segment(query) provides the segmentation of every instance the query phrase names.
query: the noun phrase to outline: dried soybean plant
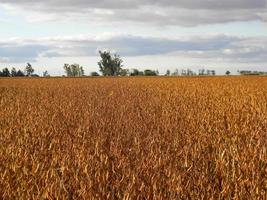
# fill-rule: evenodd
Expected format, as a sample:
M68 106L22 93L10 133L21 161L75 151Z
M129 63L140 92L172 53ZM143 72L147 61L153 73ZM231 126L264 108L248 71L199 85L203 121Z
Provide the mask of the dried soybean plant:
M267 199L267 77L162 78L158 78L126 78L28 79L0 79L0 193L1 199Z

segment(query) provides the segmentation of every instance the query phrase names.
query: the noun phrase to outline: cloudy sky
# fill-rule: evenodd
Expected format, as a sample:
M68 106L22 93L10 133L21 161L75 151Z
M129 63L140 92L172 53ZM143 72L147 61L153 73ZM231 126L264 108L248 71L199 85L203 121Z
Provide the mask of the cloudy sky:
M5 66L11 67L24 68L26 62L31 62L37 73L41 74L47 69L51 75L59 75L64 73L63 68L63 63L78 63L84 66L87 74L98 69L97 64L99 50L107 50L118 53L123 58L125 67L143 69L147 68L156 69L163 73L168 69L174 70L190 68L196 71L201 68L214 69L220 74L228 70L235 74L237 70L258 70L267 71L267 0L125 0L37 0L0 0L0 67Z

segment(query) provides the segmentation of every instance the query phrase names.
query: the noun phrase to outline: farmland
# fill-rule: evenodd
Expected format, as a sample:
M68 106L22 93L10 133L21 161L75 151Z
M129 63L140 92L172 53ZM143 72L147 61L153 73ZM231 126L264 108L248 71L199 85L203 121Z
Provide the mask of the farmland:
M267 199L267 77L197 77L193 78L157 77L146 78L142 77L129 78L0 78L0 199L154 199Z

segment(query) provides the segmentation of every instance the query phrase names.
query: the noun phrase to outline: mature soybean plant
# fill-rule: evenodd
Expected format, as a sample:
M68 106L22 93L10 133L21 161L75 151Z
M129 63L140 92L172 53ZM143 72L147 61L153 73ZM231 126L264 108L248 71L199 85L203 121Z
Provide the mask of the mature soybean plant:
M0 79L0 199L175 199L266 199L267 179L267 77L222 77L166 78L162 77L144 78L105 78L89 78L11 79Z

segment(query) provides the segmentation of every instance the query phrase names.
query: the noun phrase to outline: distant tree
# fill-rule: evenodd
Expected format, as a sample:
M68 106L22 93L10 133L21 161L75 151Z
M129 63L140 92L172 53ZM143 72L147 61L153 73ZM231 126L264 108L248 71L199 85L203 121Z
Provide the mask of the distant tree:
M258 75L266 75L267 73L267 72L261 71L256 71L246 70L242 70L237 72L241 75L255 75L253 76Z
M31 76L33 74L34 70L31 64L29 63L28 62L25 68L26 77L27 76Z
M76 77L83 76L84 74L84 72L83 67L78 64L74 64L68 65L70 64L64 64L64 68L67 76L70 77Z
M12 77L16 77L17 76L17 72L15 68L13 67L11 70L11 75Z
M138 76L139 74L139 70L137 69L132 69L131 74L130 72L130 76Z
M178 76L179 74L179 70L178 69L174 69L176 70L170 75L174 76Z
M120 76L125 76L129 75L129 70L127 69L121 69L121 71L119 73Z
M190 69L187 69L186 71L186 75L189 76L195 76L197 74L195 72Z
M144 75L147 76L157 76L157 74L158 76L157 71L149 70L151 69L148 69L144 70Z
M169 69L166 71L165 77L166 76L170 76L171 73Z
M1 76L6 77L10 77L11 73L10 75L10 72L8 68L4 68L2 71Z
M200 69L199 72L200 77L201 76L206 75L205 70L206 69Z
M80 74L80 66L77 64L72 64L71 67L72 72L72 76L76 77L79 76L80 76L81 72Z
M69 64L64 64L64 69L66 73L66 75L69 76L67 77L72 76L72 72L71 67Z
M94 76L101 76L96 72L91 72L91 74L89 75Z
M216 75L216 71L214 70L206 70L206 74L203 75L206 75L211 76L215 76Z
M24 77L25 76L23 72L20 70L18 70L16 74L17 77Z
M230 71L225 71L227 72L224 74L229 75L232 73Z
M80 65L79 76L84 76L85 73L83 67L81 66Z
M105 76L115 76L119 75L122 69L122 62L123 62L119 55L110 55L112 54L108 51L103 51L105 52L100 51L99 52L101 59L98 63L100 70L101 73Z
M47 70L43 72L43 77L49 77L50 76Z
M181 71L181 76L187 76L187 70L183 69Z
M139 71L139 76L144 76L144 72L143 71Z

